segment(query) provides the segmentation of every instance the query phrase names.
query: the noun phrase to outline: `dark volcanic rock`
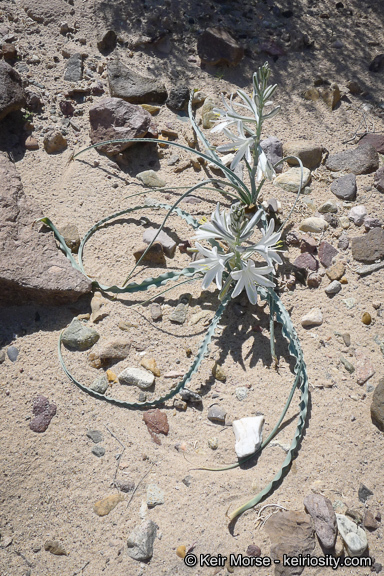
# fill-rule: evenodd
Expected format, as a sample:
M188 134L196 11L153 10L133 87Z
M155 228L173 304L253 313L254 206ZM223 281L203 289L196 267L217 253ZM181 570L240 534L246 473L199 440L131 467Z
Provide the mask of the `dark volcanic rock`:
M108 64L108 77L111 96L121 98L131 103L137 104L155 102L160 103L164 103L167 98L167 92L165 86L153 78L144 77L132 71L117 59Z
M17 71L4 61L0 61L0 121L9 113L21 109L25 103L25 96L21 78Z
M91 291L91 282L83 275L72 267L68 259L57 249L53 234L38 232L38 227L32 226L34 221L43 216L37 205L25 196L19 176L14 165L5 154L0 154L0 251L1 255L0 264L0 299L1 303L18 304L32 300L49 304L71 302L77 300L81 295Z
M49 400L45 397L40 395L34 400L33 409L33 413L35 417L31 421L29 425L30 429L35 432L41 433L46 431L52 419L55 415L57 409L55 404L49 404Z
M355 260L369 263L384 258L384 230L381 228L372 228L367 234L352 238L352 255Z
M82 57L80 53L76 53L69 58L67 62L65 71L64 80L73 82L77 82L83 79L83 64Z
M314 271L318 271L319 264L317 260L315 259L313 255L308 252L304 252L299 256L297 257L293 263L294 266L298 268Z
M331 192L337 197L344 200L351 201L355 199L357 190L356 180L356 176L353 174L349 174L339 178L331 184Z
M224 28L219 27L217 28L207 28L198 38L197 45L198 55L204 63L213 65L222 64L237 65L242 59L244 55L244 50Z
M117 36L115 30L104 30L98 33L97 40L97 45L98 49L102 52L110 52L114 50L117 44Z
M186 111L188 108L188 104L190 96L190 91L188 86L180 86L172 89L169 94L166 104L170 109L178 111Z
M118 98L104 98L90 108L89 112L91 129L90 136L92 144L115 139L128 139L144 137L147 133L152 121L151 115L140 106L135 105ZM130 142L122 143L106 144L97 148L98 150L107 154L114 155L133 145Z
M330 170L335 171L339 171L343 170L357 175L362 174L368 174L375 171L379 168L379 157L375 148L369 144L363 144L353 149L330 155L326 161L326 167Z

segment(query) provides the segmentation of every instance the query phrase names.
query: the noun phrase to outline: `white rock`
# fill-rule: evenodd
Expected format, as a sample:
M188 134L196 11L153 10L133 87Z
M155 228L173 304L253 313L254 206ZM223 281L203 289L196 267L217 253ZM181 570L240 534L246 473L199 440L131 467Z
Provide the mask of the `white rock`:
M230 153L220 158L220 159L224 166L229 166L231 163L235 156L235 154L234 153ZM219 169L218 165L212 162L211 161L208 165L209 168Z
M330 295L337 294L342 288L342 286L340 282L336 280L335 280L331 282L325 289L326 294Z
M328 223L324 219L316 217L309 217L301 222L299 229L305 232L320 233L324 231L328 228Z
M312 308L307 314L302 317L301 321L301 325L304 327L313 326L317 326L321 325L323 321L323 317L320 309L318 308Z
M367 215L367 212L365 206L361 205L352 208L349 213L349 220L353 221L356 226L361 226L364 222L365 219Z
M364 530L356 525L356 524L344 515L340 514L336 514L337 524L339 533L346 546L350 556L361 556L368 546L367 538Z
M154 375L148 371L137 368L132 367L128 367L119 374L118 378L121 384L135 385L142 389L146 389L150 388L153 384L155 380Z
M259 448L262 442L262 430L264 422L264 416L257 416L255 417L247 417L233 422L233 429L236 441L235 446L235 450L238 458L243 458L252 454Z

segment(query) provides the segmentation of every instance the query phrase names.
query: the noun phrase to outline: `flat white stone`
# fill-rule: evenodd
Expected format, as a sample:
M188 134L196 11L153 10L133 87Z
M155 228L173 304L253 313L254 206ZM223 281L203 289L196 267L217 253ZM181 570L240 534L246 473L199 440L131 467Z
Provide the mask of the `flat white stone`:
M309 217L301 222L299 229L305 232L320 233L328 228L328 222L322 218L314 217Z
M264 422L264 416L257 416L255 417L248 417L233 421L233 429L236 441L235 446L235 450L238 458L243 458L252 454L259 448L262 442L262 430Z
M317 326L321 325L323 321L323 317L320 309L318 308L312 308L307 314L303 316L301 320L301 324L303 327L312 326Z
M118 375L118 379L121 384L135 385L142 389L146 389L150 388L153 384L155 380L154 375L148 371L133 367L129 367L124 370Z
M235 156L235 154L234 153L230 153L220 157L220 159L224 166L229 166L234 158ZM212 162L211 161L208 165L209 168L219 169L218 165Z
M336 514L337 524L339 533L346 546L350 556L361 556L366 549L368 545L367 537L365 531L344 515L340 514Z
M297 192L300 185L301 170L298 166L294 168L292 168L276 177L274 181L274 185L279 187L287 191L293 192ZM303 176L302 189L310 182L311 177L311 173L309 169L304 167L303 170Z

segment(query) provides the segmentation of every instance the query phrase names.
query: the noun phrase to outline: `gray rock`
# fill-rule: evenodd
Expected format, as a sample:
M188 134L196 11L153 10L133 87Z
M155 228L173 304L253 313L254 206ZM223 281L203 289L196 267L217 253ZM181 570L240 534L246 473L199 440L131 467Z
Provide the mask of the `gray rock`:
M344 365L345 369L351 374L355 371L355 367L347 360L343 357L341 355L340 360L340 362Z
M177 305L170 315L170 321L179 324L183 324L186 320L189 307L189 303L192 297L190 293L186 293L181 295Z
M192 481L192 479L193 479L191 475L186 475L188 476L184 477L182 481L185 486L189 487L191 485Z
M329 295L334 295L340 292L342 288L342 286L340 282L336 280L333 280L325 289L325 293Z
M338 254L338 250L329 243L324 241L322 241L319 246L318 250L318 254L320 262L325 268L329 268L332 264L333 258Z
M264 151L269 161L274 165L278 162L283 159L283 143L276 136L270 136L266 139L261 141L260 144L261 147ZM283 162L275 168L276 173L281 173L283 169Z
M77 253L80 245L80 238L77 226L74 224L67 224L64 226L59 228L58 230L61 235L64 239L65 242L68 247L73 253Z
M384 378L381 378L378 384L375 389L373 396L370 411L371 409L371 418L373 423L382 431L384 431Z
M100 52L110 52L114 50L117 44L117 36L114 30L109 29L107 30L103 30L98 33L97 38L97 46Z
M34 399L33 410L34 418L30 421L29 426L31 430L38 433L42 433L46 431L53 417L55 416L57 408L54 403L50 404L48 399L40 394L38 397Z
M307 511L311 516L313 520L316 533L321 543L326 549L330 549L334 547L336 541L337 531L337 525L336 516L331 501L320 494L310 494L304 498L304 505Z
M220 406L216 404L209 408L207 418L211 421L223 424L225 423L226 411L225 409L224 409Z
M165 86L153 78L144 77L132 71L117 59L109 63L107 68L109 84L111 96L121 98L131 103L135 104L155 102L164 103L167 98L167 92Z
M339 178L332 183L330 188L332 193L337 197L343 200L350 201L355 200L357 191L356 177L355 174L348 174Z
M90 439L96 444L101 442L105 439L104 438L101 432L97 430L88 430L86 436Z
M32 226L32 223L43 215L37 205L25 196L19 176L14 165L5 154L0 153L0 220L2 224L0 230L0 249L2 256L0 260L0 301L9 304L19 304L29 301L41 302L47 305L76 301L81 295L91 291L92 286L90 281L78 271L73 268L68 260L57 248L53 234L41 233L38 226Z
M198 55L204 63L214 65L222 64L237 65L242 59L244 54L244 50L224 28L220 27L215 28L208 28L198 37L197 46Z
M147 492L146 501L148 508L152 508L158 505L164 504L164 493L159 487L157 484L149 484L147 488Z
M327 213L325 214L324 215L324 220L333 228L337 228L339 224L339 221L333 214Z
M376 171L379 167L379 157L377 152L374 147L369 144L363 144L356 147L356 148L330 155L329 156L325 164L328 169L334 171L346 171L356 175L363 174L368 174Z
M302 162L304 167L311 169L316 168L320 163L322 159L323 147L313 142L302 140L293 140L285 143L283 147L283 157L292 156L298 157ZM290 166L297 166L299 165L298 161L290 157L287 161Z
M0 350L0 364L1 364L5 361L6 357L5 351L4 350Z
M152 120L151 114L139 106L129 103L119 98L104 98L90 108L89 113L91 129L90 136L92 144L109 140L118 139L131 139L144 137L147 133L150 127ZM121 143L107 144L96 149L110 155L114 155L133 145L132 141Z
M92 390L100 394L104 394L107 390L109 385L109 382L107 377L104 373L103 375L94 380L94 382L88 387Z
M162 309L160 304L158 303L152 303L150 307L150 311L152 320L154 321L158 321L162 319Z
M66 20L69 15L70 15L71 3L60 0L51 0L48 2L37 2L34 0L23 0L22 6L27 15L36 22L46 25L52 22L56 22L57 23Z
M70 349L83 351L90 348L99 340L100 336L96 330L85 325L82 321L77 318L74 318L68 328L62 333L62 341L65 346Z
M330 200L328 200L318 208L318 212L326 214L327 213L336 213L338 212L338 208L336 204Z
M122 371L118 376L119 382L122 384L131 385L135 385L144 390L150 388L154 384L155 380L155 376L150 372L139 368L129 367Z
M367 212L365 206L361 205L352 208L348 214L349 220L353 221L356 226L361 226L364 222L365 219L367 215Z
M15 69L4 61L0 61L0 120L2 120L5 116L11 112L19 110L25 105L25 94L22 85L21 77Z
M380 523L378 521L375 517L371 510L366 510L364 516L363 523L364 527L368 529L369 530L375 530L379 527Z
M179 87L172 88L167 99L166 104L170 109L178 111L185 111L188 109L188 105L190 97L190 90L188 86L177 86Z
M197 393L186 388L184 388L180 390L179 394L182 399L186 402L197 403L201 403L202 399L201 395Z
M150 559L153 554L153 547L157 532L158 526L151 520L146 520L132 531L127 541L128 547L128 555L132 558L139 561L145 561Z
M92 454L99 458L104 456L105 454L105 448L101 446L94 446L92 449Z
M382 222L377 218L373 217L369 217L367 216L364 220L364 227L366 231L368 231L373 228L381 228L382 226Z
M162 245L164 253L170 258L173 258L177 245L175 241L162 230L156 238L156 242L158 242ZM143 240L146 244L150 244L156 235L158 230L153 228L147 228L143 234Z
M164 180L153 170L147 170L137 174L136 177L140 180L141 180L144 185L150 187L164 187L166 184L165 180Z
M17 358L18 358L19 352L18 348L14 346L10 346L9 348L8 346L7 353L8 357L11 361L12 362L16 362Z
M320 285L322 281L322 277L320 274L316 273L312 272L314 273L309 274L307 278L307 286L310 288L318 288Z
M348 249L349 245L349 239L347 236L343 235L339 238L338 244L338 248L341 250L345 250Z
M315 548L315 540L313 528L308 515L303 512L293 511L283 511L272 515L265 524L265 529L270 538L271 544L270 555L273 561L278 559L279 563L275 564L275 576L295 576L300 575L303 571L305 567L294 567L284 566L282 561L284 555L291 557L297 557L300 555L310 554Z
M374 495L372 491L367 487L363 484L360 484L358 491L358 496L359 500L363 503L365 503L368 499L369 498Z
M379 192L384 193L384 166L383 166L376 171L374 178L374 185Z
M78 82L82 80L83 76L83 62L81 53L76 53L69 58L67 62L64 76L64 80L72 82Z
M381 228L373 228L366 235L352 238L352 255L354 259L363 262L374 262L383 258L384 258L384 230Z
M375 370L369 358L365 353L364 349L360 348L355 348L356 366L356 378L359 385L363 384L375 374Z

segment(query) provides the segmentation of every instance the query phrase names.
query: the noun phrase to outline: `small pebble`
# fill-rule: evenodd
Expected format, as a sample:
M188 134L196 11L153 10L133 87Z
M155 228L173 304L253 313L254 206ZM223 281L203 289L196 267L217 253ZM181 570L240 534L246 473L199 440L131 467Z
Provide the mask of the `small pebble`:
M261 549L256 545L253 544L249 545L246 552L247 556L259 557L261 554Z
M19 354L19 350L14 346L10 346L7 350L7 354L9 359L13 362L15 362L17 359Z
M240 401L242 401L246 399L248 395L248 389L245 387L237 387L235 391L236 398Z
M212 406L211 406L208 411L208 419L214 422L220 423L224 424L225 422L226 411L220 406L216 404Z
M176 550L176 555L180 558L184 559L184 558L186 555L186 546L184 545L180 545Z
M329 295L333 295L339 293L342 288L342 286L340 282L336 280L334 280L329 284L327 288L325 288L325 293Z
M92 452L95 456L99 457L99 458L104 456L105 454L105 448L101 446L97 446L97 445L92 448Z
M225 382L226 380L226 375L222 367L217 364L217 362L216 361L214 365L212 368L212 374L214 377L216 379L222 382Z
M362 317L362 322L366 325L370 325L372 321L371 315L367 312L365 312Z
M96 444L102 442L104 438L101 432L97 430L89 430L86 435L89 438Z
M218 448L219 442L217 437L213 437L208 440L208 445L212 450L216 450Z

